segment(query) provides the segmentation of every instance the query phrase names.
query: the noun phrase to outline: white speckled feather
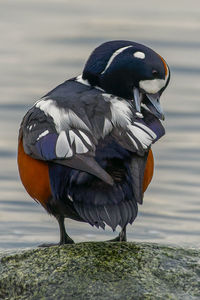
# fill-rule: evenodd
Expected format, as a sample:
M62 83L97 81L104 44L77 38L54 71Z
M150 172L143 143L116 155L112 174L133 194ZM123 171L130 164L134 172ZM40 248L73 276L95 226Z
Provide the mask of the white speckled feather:
M71 128L72 127L81 128L89 131L89 129L85 123L70 109L66 109L57 107L56 102L51 99L47 99L49 100L42 100L36 103L36 107L43 111L47 116L51 116L53 118L56 129L59 134L62 130L66 130Z
M73 144L73 142L75 143L76 153L78 154L87 153L89 150L84 144L81 139L77 136L73 130L69 130L69 135L71 144Z
M104 137L112 131L113 127L111 121L107 118L105 116L104 122L103 133L103 137Z
M79 130L78 130L81 135L88 145L89 144L91 147L92 145L92 144L89 138L88 137L83 131Z
M129 133L127 133L127 135L137 150L139 149L137 144L135 140L133 139Z
M134 124L138 126L139 127L140 127L150 134L153 139L156 139L157 135L148 127L143 124L138 122L134 122Z
M58 137L56 145L56 154L58 158L70 157L74 154L73 153L69 144L65 131L61 131Z
M121 98L115 97L109 94L103 94L104 100L110 102L111 115L111 119L112 123L116 126L126 127L129 124L131 124L131 117L132 113L130 108L130 104L126 101Z
M147 149L148 145L149 147L153 140L153 138L143 130L136 126L132 125L129 125L127 126L129 130L130 130L133 135L134 136L135 136L142 145L144 149Z
M49 130L46 130L40 134L37 139L37 141L41 138L45 136L49 133Z

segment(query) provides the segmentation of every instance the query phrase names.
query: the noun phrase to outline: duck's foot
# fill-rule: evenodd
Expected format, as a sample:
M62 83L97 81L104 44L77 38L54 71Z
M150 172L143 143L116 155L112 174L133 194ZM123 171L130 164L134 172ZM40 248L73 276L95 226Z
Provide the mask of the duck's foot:
M43 246L44 248L47 247L57 246L60 244L58 243L44 243L40 245L37 246L42 248Z
M115 238L107 241L108 242L126 242L127 240L126 229L126 225L121 231L119 235Z
M60 232L60 242L58 243L45 243L38 246L41 247L49 247L62 245L69 244L74 244L74 241L70 238L65 229L64 221L64 217L62 216L56 216L56 218L59 224Z
M61 241L58 243L44 243L38 246L39 247L46 247L59 246L67 244L74 244L74 242L70 237L66 239L64 240L66 241L62 241L61 243Z
M70 244L74 244L74 242L66 233L64 237L61 237L61 239L59 243L59 245Z

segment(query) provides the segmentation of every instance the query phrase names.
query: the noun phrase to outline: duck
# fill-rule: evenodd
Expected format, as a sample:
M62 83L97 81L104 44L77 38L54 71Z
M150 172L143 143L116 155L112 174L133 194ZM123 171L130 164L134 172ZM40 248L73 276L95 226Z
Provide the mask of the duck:
M164 58L147 46L132 41L120 40L114 40L103 43L93 50L84 67L82 74L67 80L49 92L35 103L25 115L21 123L19 131L17 160L20 179L29 196L42 205L49 214L55 217L58 222L60 233L59 245L75 243L68 234L65 225L65 219L71 219L81 222L85 222L97 228L104 228L107 224L114 232L118 225L121 229L119 235L110 241L119 242L127 241L126 226L134 222L138 212L138 204L142 204L144 195L152 179L154 171L154 159L151 147L156 142L166 133L163 126L164 114L160 102L160 97L170 81L170 69ZM47 247L53 244L42 244Z

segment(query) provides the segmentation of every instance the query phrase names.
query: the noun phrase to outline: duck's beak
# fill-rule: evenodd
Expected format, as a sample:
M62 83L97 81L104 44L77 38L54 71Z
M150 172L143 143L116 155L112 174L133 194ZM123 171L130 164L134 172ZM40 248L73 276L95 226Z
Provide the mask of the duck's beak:
M158 118L162 120L166 119L165 118L164 113L161 107L159 99L160 97L159 93L155 93L157 94L146 94L148 100L144 102L146 103L145 104L154 115Z
M143 116L141 112L141 104L143 100L144 102L144 103L152 113L153 114L158 118L162 120L166 119L165 118L164 113L161 107L159 99L160 98L160 94L158 93L154 94L150 94L146 93L144 95L140 92L138 88L134 88L133 91L134 96L135 106L137 112L135 113L139 116L138 117L142 118ZM146 94L146 98L145 96Z
M134 96L135 106L137 112L135 113L139 116L138 117L142 118L143 116L141 112L141 104L143 97L138 88L134 88L133 91Z

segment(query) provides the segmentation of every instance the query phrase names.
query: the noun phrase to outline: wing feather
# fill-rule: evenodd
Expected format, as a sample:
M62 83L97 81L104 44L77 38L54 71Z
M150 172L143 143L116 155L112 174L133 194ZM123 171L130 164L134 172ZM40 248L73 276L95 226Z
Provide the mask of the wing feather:
M147 111L145 117L148 121L148 125L136 116L135 110L130 101L104 93L94 88L89 88L72 81L68 81L54 90L35 104L25 116L21 126L21 130L23 137L23 144L25 152L36 159L55 162L64 165L87 172L96 176L111 185L114 183L111 177L94 159L97 144L107 135L112 135L117 142L124 148L143 157L153 143L163 134L161 123L151 115L148 117Z
M144 157L133 155L130 166L131 170L132 178L132 186L135 199L137 199L137 202L141 204L143 203L143 181L145 168L148 155L146 152Z

